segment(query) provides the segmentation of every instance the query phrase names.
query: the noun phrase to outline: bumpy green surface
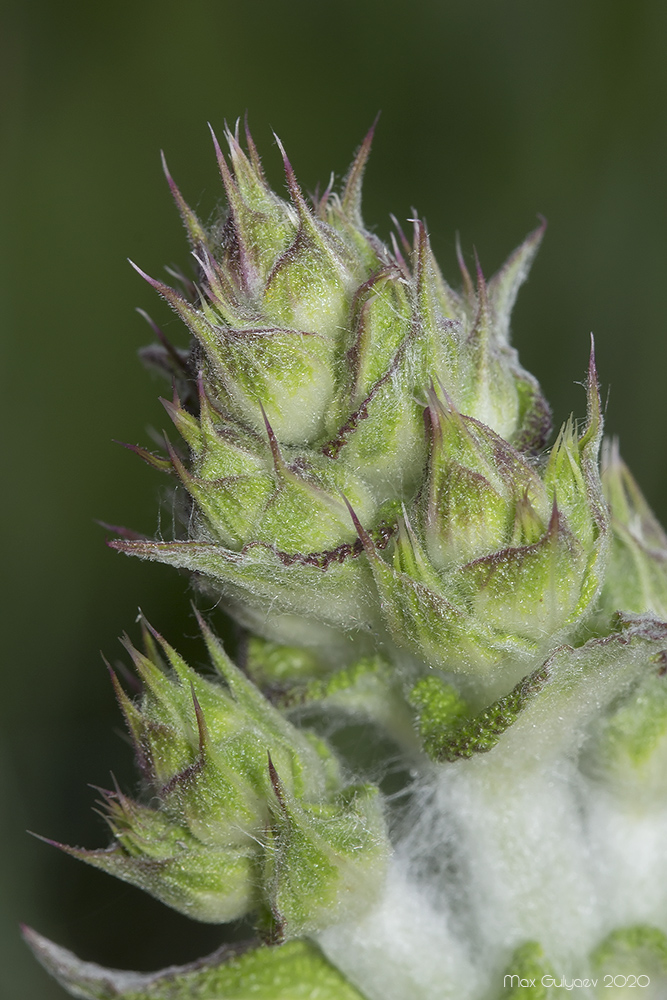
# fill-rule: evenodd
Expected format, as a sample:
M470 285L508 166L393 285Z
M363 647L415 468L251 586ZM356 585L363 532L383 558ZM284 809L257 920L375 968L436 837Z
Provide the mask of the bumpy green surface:
M215 146L230 211L218 224L203 227L168 176L198 263L198 284L183 293L145 276L189 327L193 340L188 354L166 348L149 350L148 359L175 379L175 397L164 405L185 445L179 449L168 442L165 458L139 453L158 468L170 470L184 489L183 530L172 542L128 538L112 543L125 552L187 569L241 621L269 639L315 647L330 660L372 650L375 641L406 649L430 667L487 678L503 671L510 684L527 672L526 663L572 632L594 605L601 585L608 521L597 468L601 424L594 366L588 378L588 420L581 434L569 421L545 462L536 462L550 429L549 410L534 379L522 369L508 337L511 308L539 244L543 226L532 233L488 283L478 267L474 282L462 261L463 291L456 293L439 273L424 225L416 221L411 244L399 231L391 250L365 228L361 214L361 181L372 137L365 139L339 195L331 190L308 204L284 155L289 201L268 188L252 139L244 153L237 135L228 132L229 159Z

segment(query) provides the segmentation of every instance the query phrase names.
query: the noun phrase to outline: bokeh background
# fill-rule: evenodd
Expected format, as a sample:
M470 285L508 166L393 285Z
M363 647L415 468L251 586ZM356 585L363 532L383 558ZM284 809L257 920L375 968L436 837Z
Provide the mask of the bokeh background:
M65 842L97 847L107 842L102 822L90 809L96 795L86 784L108 786L110 769L127 789L134 781L131 758L99 651L115 660L121 630L134 632L137 607L196 660L198 654L185 580L172 570L133 562L108 550L95 517L153 533L158 524L159 477L111 439L146 443L148 426L165 426L157 396L165 389L141 369L135 353L151 336L133 307L147 308L179 340L179 324L126 264L128 255L157 276L165 263L189 264L186 243L158 163L160 147L187 198L207 217L221 197L206 121L221 129L247 110L269 177L283 184L271 128L280 135L306 189L341 173L378 110L383 111L366 183L365 219L386 237L390 211L405 220L413 205L426 217L443 270L456 282L454 242L458 230L469 260L476 246L486 273L491 273L543 213L549 220L548 236L515 312L514 337L525 365L539 377L559 421L583 410L589 332L594 331L609 424L656 510L667 520L666 268L667 264L667 6L663 0L271 0L117 1L107 4L44 0L3 0L1 33L2 137L0 316L5 361L2 385L3 559L0 779L0 995L28 1000L55 1000L63 995L32 960L17 936L19 919L103 965L148 969L196 957L218 945L219 929L193 923L26 835L27 828Z

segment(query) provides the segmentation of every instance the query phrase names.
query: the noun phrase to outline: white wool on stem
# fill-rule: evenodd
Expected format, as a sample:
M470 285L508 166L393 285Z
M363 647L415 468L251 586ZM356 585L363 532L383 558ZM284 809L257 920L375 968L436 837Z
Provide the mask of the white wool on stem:
M466 943L456 932L456 924L446 907L437 907L422 886L412 878L407 860L399 849L390 868L384 894L380 900L360 921L330 928L318 937L318 941L328 958L371 1000L397 1000L435 998L442 1000L470 1000L479 995L482 979Z

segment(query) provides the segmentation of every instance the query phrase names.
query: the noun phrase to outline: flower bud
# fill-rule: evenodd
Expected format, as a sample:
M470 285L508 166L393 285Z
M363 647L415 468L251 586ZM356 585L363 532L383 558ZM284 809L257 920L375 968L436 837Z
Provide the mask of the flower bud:
M65 846L66 852L145 890L177 910L205 922L226 922L250 912L267 914L280 936L292 936L368 906L381 884L388 850L381 807L374 786L345 786L335 758L319 737L291 725L230 660L208 628L200 621L217 681L195 673L166 641L144 624L145 654L126 644L145 689L139 703L131 702L114 676L114 685L129 727L148 794L145 804L131 800L118 790L102 792L102 808L115 840L109 849L89 851Z
M550 428L549 410L534 379L521 368L509 338L510 312L543 235L544 224L535 230L488 282L478 263L474 282L459 252L463 288L451 289L437 266L424 224L416 219L411 244L399 229L391 251L365 228L361 214L361 183L373 131L363 143L339 195L330 189L308 204L281 146L289 201L269 190L251 138L244 154L237 136L227 132L228 157L214 144L229 208L220 225L204 229L168 178L195 251L200 281L189 297L148 279L187 324L194 340L181 379L185 389L166 407L186 445L187 454L168 443L166 460L139 450L151 464L171 471L184 488L182 530L172 542L127 537L111 543L126 552L191 570L202 587L225 602L237 619L264 637L288 645L305 643L333 661L332 650L345 651L347 662L369 651L367 636L380 634L390 655L393 645L409 649L422 670L429 667L487 677L510 670L513 680L528 661L579 628L600 590L607 513L596 466L601 426L594 365L589 372L589 418L581 437L567 424L544 466L537 460Z

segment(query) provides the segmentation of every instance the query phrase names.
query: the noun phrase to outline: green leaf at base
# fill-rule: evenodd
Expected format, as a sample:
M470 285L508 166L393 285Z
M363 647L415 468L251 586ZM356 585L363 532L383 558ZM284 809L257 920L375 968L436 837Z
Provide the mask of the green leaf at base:
M252 994L253 1000L304 1000L316 996L321 1000L364 1000L364 998L322 954L313 943L297 939L276 947L263 946L242 951L232 946L224 946L206 958L186 966L174 966L156 973L145 974L106 969L92 963L81 961L72 953L48 940L29 928L24 928L24 937L40 962L72 996L86 1000L222 1000L244 1000Z

